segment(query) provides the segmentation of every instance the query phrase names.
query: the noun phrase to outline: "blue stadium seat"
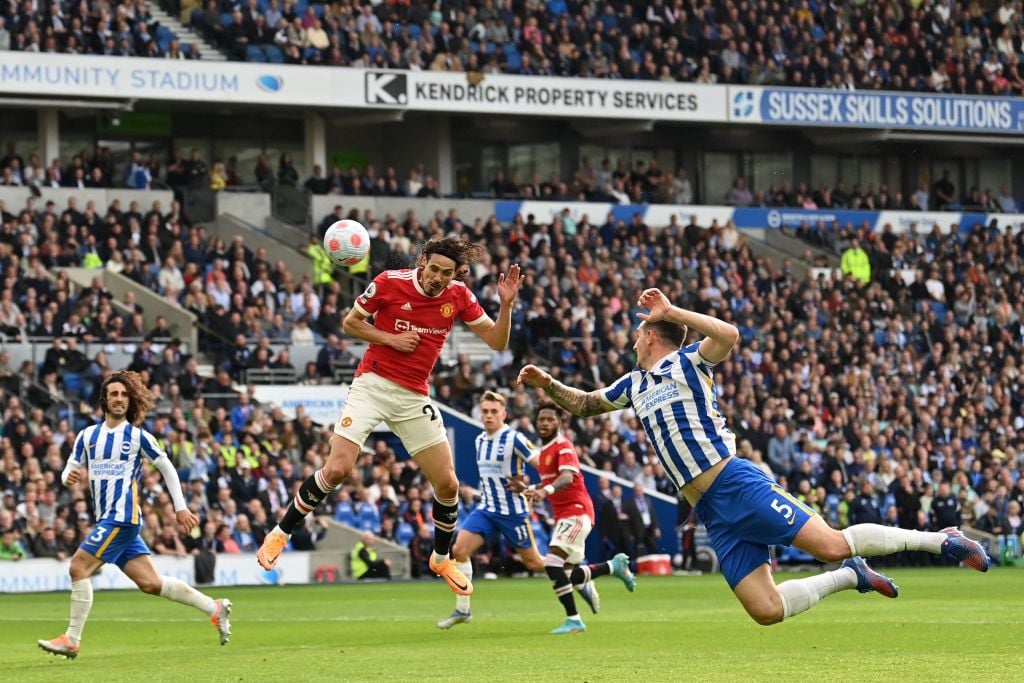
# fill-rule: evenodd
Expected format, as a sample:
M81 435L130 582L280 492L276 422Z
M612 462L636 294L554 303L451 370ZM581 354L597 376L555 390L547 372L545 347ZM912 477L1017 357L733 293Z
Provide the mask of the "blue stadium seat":
M410 38L414 40L419 38L422 34L422 29L420 25L413 23L411 23L407 26Z
M521 57L517 47L514 43L510 42L504 44L503 49L509 71L514 72L518 71L521 66Z
M889 508L895 506L896 502L894 494L888 493L890 494L886 494L882 502L881 513L883 520L886 518Z
M334 519L339 522L352 526L357 526L356 516L352 504L347 501L337 503L335 508Z
M269 63L278 64L283 64L285 60L284 55L280 48L275 45L266 45L263 49Z
M268 61L263 51L259 45L249 45L246 49L246 61L252 62L263 63Z
M357 526L363 531L371 531L379 534L381 526L380 516L375 506L369 503L362 502L358 505L357 516Z
M83 392L85 387L85 383L81 374L73 372L65 372L61 378L63 380L64 388L66 392L80 398L87 398Z
M395 533L395 539L397 543L404 546L408 546L416 535L416 532L412 525L403 521L398 524Z
M232 25L232 13L221 13L221 25L225 27Z

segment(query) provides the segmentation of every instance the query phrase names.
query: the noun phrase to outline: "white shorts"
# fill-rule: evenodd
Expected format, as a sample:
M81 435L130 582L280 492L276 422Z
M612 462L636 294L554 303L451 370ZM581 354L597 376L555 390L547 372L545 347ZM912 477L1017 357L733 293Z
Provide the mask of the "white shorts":
M585 546L586 540L592 528L592 522L589 516L584 515L561 518L556 521L549 546L558 547L564 550L567 554L566 563L579 564L583 561L585 554Z
M407 451L412 455L447 440L447 435L440 412L428 396L418 393L373 373L364 373L354 379L350 387L340 421L335 426L334 433L361 446L372 432L382 421L399 437Z

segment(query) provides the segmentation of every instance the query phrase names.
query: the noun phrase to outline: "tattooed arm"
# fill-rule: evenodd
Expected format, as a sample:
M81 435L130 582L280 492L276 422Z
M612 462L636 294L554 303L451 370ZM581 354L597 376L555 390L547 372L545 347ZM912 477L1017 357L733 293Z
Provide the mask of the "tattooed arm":
M543 389L553 402L574 415L586 417L614 411L620 409L606 402L599 391L587 392L567 386L556 380L548 373L532 365L526 365L519 374L518 381L523 384Z

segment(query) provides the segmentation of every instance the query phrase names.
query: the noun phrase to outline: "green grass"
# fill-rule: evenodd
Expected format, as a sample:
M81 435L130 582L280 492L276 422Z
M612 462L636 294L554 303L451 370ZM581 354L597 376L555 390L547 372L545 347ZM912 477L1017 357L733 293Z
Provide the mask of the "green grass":
M215 589L210 594L235 601L232 642L222 648L206 619L188 608L131 591L97 592L80 657L72 662L39 651L35 639L55 637L66 627L68 594L0 594L0 681L112 680L271 681L542 681L782 681L788 678L850 681L1021 680L1024 667L1024 570L999 568L984 576L965 569L897 570L892 571L903 592L896 601L850 591L827 598L809 613L771 628L757 626L746 616L720 576L641 578L636 594L628 594L614 578L601 579L602 611L596 616L584 611L587 633L567 636L547 635L564 617L545 579L477 581L473 623L442 632L433 623L453 610L453 597L441 582Z

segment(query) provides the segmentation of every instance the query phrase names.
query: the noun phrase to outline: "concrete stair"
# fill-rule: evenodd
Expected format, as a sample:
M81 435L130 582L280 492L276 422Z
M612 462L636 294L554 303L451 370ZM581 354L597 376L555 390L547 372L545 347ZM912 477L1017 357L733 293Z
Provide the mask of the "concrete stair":
M453 329L448 341L443 348L441 358L442 362L456 364L461 354L467 354L472 364L477 366L491 359L495 352L488 347L486 343L479 339L473 332L458 323Z
M196 44L203 61L227 61L227 57L221 52L207 42L196 32L181 22L178 17L174 17L152 2L149 6L150 13L155 21L176 34L181 44Z

